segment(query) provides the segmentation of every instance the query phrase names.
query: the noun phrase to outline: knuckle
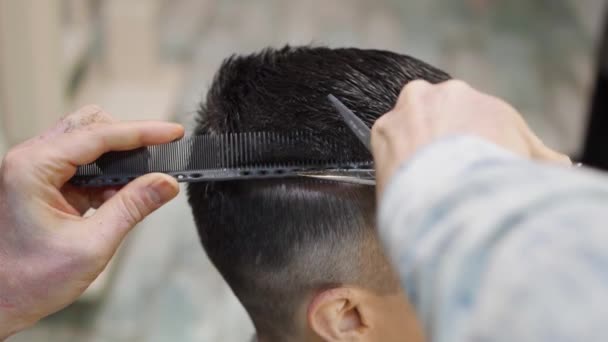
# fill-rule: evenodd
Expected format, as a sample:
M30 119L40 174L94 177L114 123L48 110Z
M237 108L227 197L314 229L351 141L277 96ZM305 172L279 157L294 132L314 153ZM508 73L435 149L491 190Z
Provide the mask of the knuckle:
M413 80L407 83L402 89L400 95L400 99L405 98L406 95L421 88L425 86L426 81L418 79L417 80Z
M375 124L372 128L371 130L370 143L372 147L376 144L374 143L377 142L378 136L380 133L377 124Z
M428 89L431 85L432 84L423 79L417 79L408 83L404 88L405 91L405 89L409 90L410 93L415 92L422 91Z
M456 89L461 90L470 88L469 87L469 85L465 82L461 80L457 79L453 79L453 80L446 81L444 84L446 88L452 89Z
M412 89L414 89L422 87L425 87L431 84L427 81L423 79L416 79L411 81L404 87L414 88Z
M371 128L371 141L370 141L372 148L376 149L379 146L392 134L392 130L396 129L395 127L399 125L394 121L398 120L394 117L399 111L392 111L379 118Z
M104 110L99 105L95 104L89 104L82 107L75 112L75 114L88 115L95 115L95 114L104 112Z
M90 104L83 107L72 113L64 118L63 121L69 128L69 130L84 129L92 129L94 126L106 124L113 122L112 117L99 106L94 104Z
M119 203L121 203L119 209L119 219L126 223L127 225L132 226L141 221L145 217L148 210L153 204L151 199L147 196L143 196L125 195Z
M399 96L397 108L405 104L410 102L419 97L424 91L428 90L431 84L425 80L421 79L417 79L409 82L403 88Z
M84 133L91 143L95 144L96 148L106 150L110 143L106 129L104 129L105 127L96 125L91 127L91 129Z
M370 143L372 147L373 150L377 149L379 141L377 140L381 137L379 136L383 133L380 132L381 128L380 128L376 125L375 124L372 128L371 138L370 139Z
M376 120L374 124L371 129L371 133L372 137L381 134L386 128L388 119L392 112L392 111L385 114Z
M97 105L88 105L78 110L77 114L74 118L76 119L78 126L83 127L112 123L114 120L110 114L109 114Z
M3 159L3 165L8 166L12 166L16 163L20 163L19 162L21 158L15 149L10 149L6 154Z
M74 111L69 113L62 118L62 120L71 120L75 118L79 118L88 116L103 112L103 109L99 106L95 104L91 104L78 108L78 109Z
M12 183L22 175L24 170L24 162L25 160L23 154L16 149L10 149L4 157L2 163L2 177L5 182Z
M130 226L135 224L140 221L142 215L142 211L141 207L142 205L139 201L134 199L130 196L126 196L118 203L121 203L119 207L119 219L125 223Z

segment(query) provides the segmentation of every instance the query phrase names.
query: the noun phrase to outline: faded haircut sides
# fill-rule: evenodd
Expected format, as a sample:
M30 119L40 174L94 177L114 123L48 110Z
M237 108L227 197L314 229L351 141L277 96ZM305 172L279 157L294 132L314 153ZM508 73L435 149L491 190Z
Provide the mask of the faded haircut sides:
M259 332L278 339L294 332L293 318L297 310L319 290L345 284L367 287L376 291L395 291L396 281L385 279L391 272L378 241L375 226L375 189L367 186L292 178L294 179L195 183L188 185L188 197L202 244L210 259L245 307ZM403 86L411 80L422 79L435 83L450 79L447 74L423 62L408 56L386 51L350 48L300 47L286 47L279 49L267 49L255 54L229 57L220 67L199 111L196 134L237 132L309 130L331 136L344 126L326 98L331 92L371 126L376 119L393 107ZM321 156L327 152L319 146L310 146Z

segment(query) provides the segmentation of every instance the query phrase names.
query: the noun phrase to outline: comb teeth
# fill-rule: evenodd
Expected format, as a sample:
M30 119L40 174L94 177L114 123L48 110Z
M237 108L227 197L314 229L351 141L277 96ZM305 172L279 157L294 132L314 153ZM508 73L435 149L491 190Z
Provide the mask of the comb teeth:
M303 170L316 170L332 168L368 168L373 165L370 154L352 134L338 132L343 139L334 139L322 138L309 131L295 131L285 133L257 132L198 135L185 138L170 143L127 151L106 153L93 163L78 167L75 177L70 181L77 185L109 185L124 184L138 176L152 172L160 172L172 175L180 181L212 181L247 178L259 178L285 176ZM323 150L321 154L314 152Z

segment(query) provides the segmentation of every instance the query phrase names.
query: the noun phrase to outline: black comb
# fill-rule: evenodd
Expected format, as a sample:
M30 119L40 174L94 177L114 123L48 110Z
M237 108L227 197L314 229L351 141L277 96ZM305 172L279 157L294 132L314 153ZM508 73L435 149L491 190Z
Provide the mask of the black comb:
M153 146L127 151L106 153L93 163L78 167L76 174L70 181L73 185L84 186L104 186L125 184L139 176L153 172L159 172L171 175L181 182L216 181L243 179L292 177L304 172L338 169L368 169L373 166L372 157L352 134L338 132L322 137L311 132L294 131L285 133L262 132L215 134L190 136L171 143ZM332 139L327 136L340 137Z

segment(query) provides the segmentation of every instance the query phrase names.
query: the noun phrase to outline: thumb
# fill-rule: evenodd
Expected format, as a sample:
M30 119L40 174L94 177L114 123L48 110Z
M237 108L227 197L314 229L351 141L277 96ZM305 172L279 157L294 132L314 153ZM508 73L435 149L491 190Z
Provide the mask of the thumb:
M100 206L99 208L89 219L100 225L107 242L111 244L110 248L116 249L127 233L138 223L151 213L175 197L179 191L179 187L177 181L172 177L164 174L154 173L139 177L124 187L107 201Z

